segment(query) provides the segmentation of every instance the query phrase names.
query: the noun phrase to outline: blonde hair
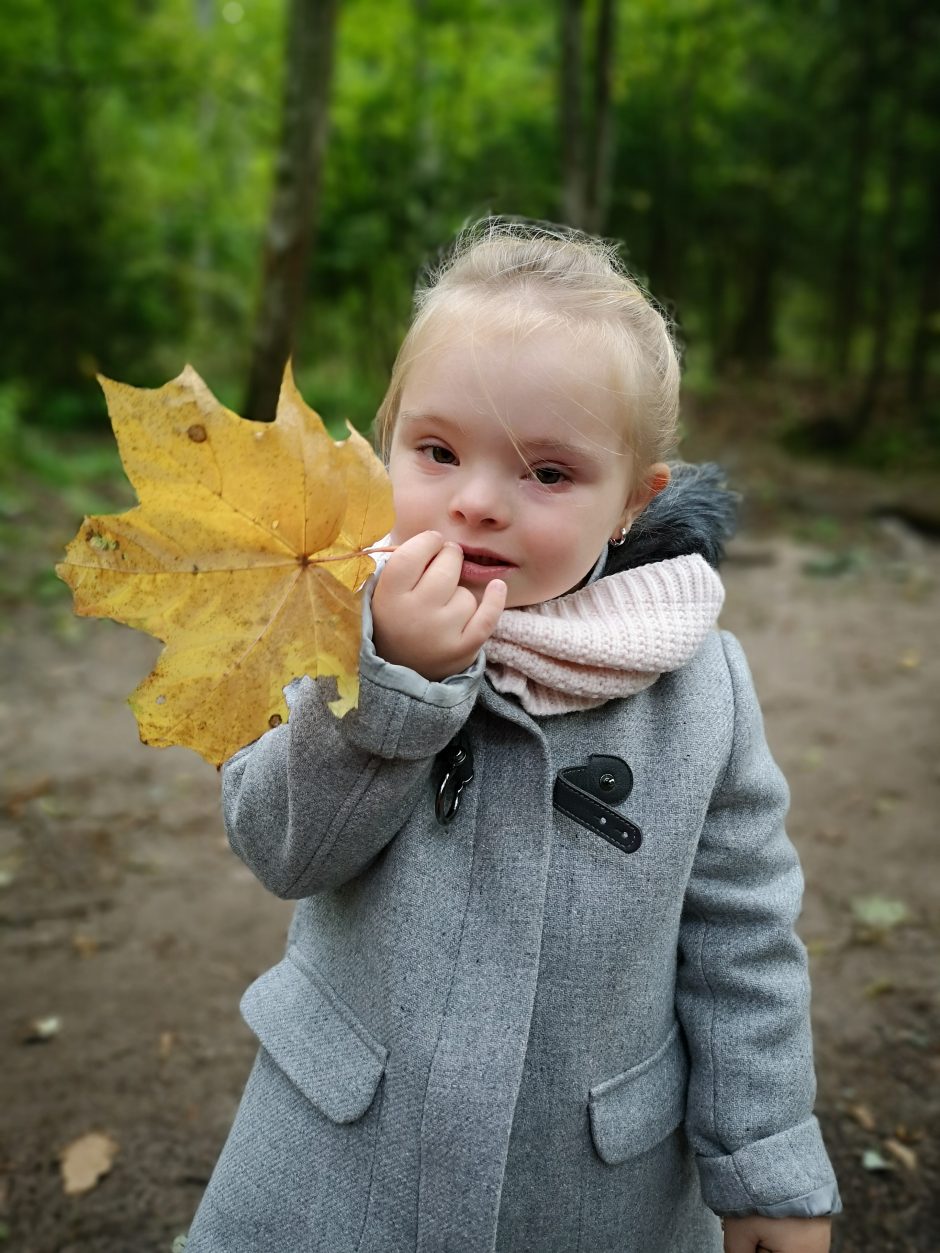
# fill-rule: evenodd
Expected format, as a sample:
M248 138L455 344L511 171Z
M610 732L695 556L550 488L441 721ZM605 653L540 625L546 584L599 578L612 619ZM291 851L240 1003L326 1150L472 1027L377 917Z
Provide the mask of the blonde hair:
M675 444L678 415L680 370L678 352L665 316L624 267L616 244L565 227L504 217L488 217L464 228L441 260L429 269L415 291L415 315L397 355L386 393L376 416L377 444L387 458L409 366L443 341L456 316L510 304L514 331L524 322L528 330L557 326L579 337L587 332L611 352L625 385L618 389L624 401L624 434L640 471L665 458ZM429 334L443 319L444 327L430 347L425 344Z

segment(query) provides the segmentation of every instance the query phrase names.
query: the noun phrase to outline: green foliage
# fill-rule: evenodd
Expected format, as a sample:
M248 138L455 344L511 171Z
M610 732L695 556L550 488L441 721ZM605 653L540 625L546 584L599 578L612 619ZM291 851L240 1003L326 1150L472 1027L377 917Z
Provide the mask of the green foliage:
M939 161L940 18L912 0L856 5L685 0L621 0L613 88L616 143L607 234L623 240L630 263L678 320L690 378L704 388L720 373L756 374L779 365L837 383L847 425L881 335L889 374L909 381L893 420L866 432L863 441L893 457L916 444L936 446L938 294L927 276L938 268ZM0 32L0 172L6 210L0 217L0 368L22 420L52 428L106 427L94 372L156 386L191 360L234 409L242 400L279 125L286 0L92 0L6 1ZM307 394L331 422L369 424L408 317L415 274L466 220L491 211L557 219L561 211L558 6L527 0L344 0L340 12L329 148L306 308L295 351L295 369Z
M113 507L113 500L100 496L100 489L120 490L125 481L117 448L113 441L93 441L67 448L59 437L50 442L37 427L27 425L22 418L25 389L15 384L0 386L0 518L16 516L32 493L30 478L47 487L59 489L61 498L74 498L74 508L79 512L94 512L100 505L104 511Z

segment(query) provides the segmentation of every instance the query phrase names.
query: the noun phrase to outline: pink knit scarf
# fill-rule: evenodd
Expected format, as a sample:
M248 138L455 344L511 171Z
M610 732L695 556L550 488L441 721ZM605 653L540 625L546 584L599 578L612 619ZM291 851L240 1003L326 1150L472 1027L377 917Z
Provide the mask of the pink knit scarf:
M484 648L487 676L498 691L515 695L530 714L551 715L596 707L615 697L630 696L653 684L662 673L676 670L692 658L718 617L725 594L720 578L699 554L676 557L603 577L570 594L537 605L504 611Z

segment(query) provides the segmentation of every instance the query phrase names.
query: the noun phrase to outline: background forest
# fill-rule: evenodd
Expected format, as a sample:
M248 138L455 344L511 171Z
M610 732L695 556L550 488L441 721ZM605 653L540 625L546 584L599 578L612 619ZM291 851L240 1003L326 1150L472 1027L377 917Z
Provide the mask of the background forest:
M407 319L415 274L465 221L491 211L579 224L624 241L630 264L677 320L691 391L769 374L812 394L810 430L785 434L892 464L940 446L937 350L940 330L940 14L915 0L494 0L188 0L7 0L0 32L0 184L4 189L0 226L0 370L4 419L60 429L106 423L94 371L141 385L158 385L191 360L228 405L262 417L265 403L247 394L253 347L266 336L262 254L278 228L273 200L278 162L294 166L282 103L290 73L327 117L321 175L314 167L304 210L313 245L290 255L302 294L287 331L303 391L328 419L370 423ZM306 20L318 44L303 63L297 24Z
M745 501L722 575L728 594L720 622L742 639L761 699L769 742L793 789L788 824L808 886L799 927L811 960L819 1116L845 1199L832 1253L935 1253L940 1245L940 930L936 901L940 565L940 6L902 0L3 0L0 39L0 978L0 1248L26 1253L177 1252L228 1131L258 1043L237 1013L244 987L281 957L292 905L269 894L233 854L222 831L216 771L185 750L143 747L125 698L157 660L159 642L111 622L77 618L53 567L82 517L132 506L95 372L141 387L159 387L191 362L219 398L245 417L269 418L288 352L304 397L338 431L344 418L369 427L408 319L415 277L464 224L492 212L565 222L623 241L629 264L674 318L685 356L684 453L719 460ZM87 1188L70 1192L67 1165L89 1149L108 1157Z

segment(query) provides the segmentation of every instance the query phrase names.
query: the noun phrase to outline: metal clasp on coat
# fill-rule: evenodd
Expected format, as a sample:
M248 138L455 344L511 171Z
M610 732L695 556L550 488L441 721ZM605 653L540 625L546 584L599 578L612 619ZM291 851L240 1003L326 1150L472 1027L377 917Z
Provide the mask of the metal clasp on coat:
M459 734L439 755L438 760L440 775L436 790L435 805L435 814L438 822L442 825L448 825L457 814L463 788L474 778L473 757L469 741L463 733Z

